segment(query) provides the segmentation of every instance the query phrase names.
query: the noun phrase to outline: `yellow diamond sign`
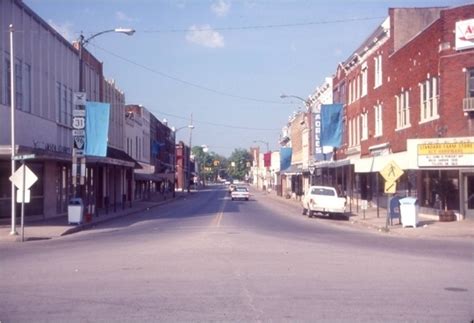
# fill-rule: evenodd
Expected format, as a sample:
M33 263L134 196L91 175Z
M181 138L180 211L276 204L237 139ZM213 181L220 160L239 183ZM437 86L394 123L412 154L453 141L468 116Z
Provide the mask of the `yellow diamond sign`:
M380 172L384 179L388 182L395 182L399 177L403 175L403 171L392 159Z

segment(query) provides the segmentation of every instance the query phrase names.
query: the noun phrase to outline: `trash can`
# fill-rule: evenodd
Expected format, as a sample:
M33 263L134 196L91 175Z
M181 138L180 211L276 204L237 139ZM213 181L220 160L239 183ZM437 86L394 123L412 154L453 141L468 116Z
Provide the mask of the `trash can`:
M81 198L71 198L68 205L68 223L71 224L81 224L83 221L83 217L84 209L83 202Z
M419 208L417 199L413 197L407 197L399 200L400 204L400 206L401 222L403 227L411 226L415 228L417 228L416 227L418 223L418 214Z

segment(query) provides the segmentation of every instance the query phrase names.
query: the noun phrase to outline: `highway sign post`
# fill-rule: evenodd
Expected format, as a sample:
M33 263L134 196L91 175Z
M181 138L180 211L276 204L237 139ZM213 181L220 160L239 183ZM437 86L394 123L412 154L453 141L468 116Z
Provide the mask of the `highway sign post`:
M36 175L25 165L25 160L35 158L35 155L19 155L15 156L15 160L21 160L22 165L9 179L18 189L19 193L21 190L21 195L17 194L17 202L21 204L21 241L24 242L24 219L25 203L29 203L30 199L30 193L29 189L38 179Z
M389 218L390 208L390 203L392 195L396 193L396 181L403 175L404 171L392 160L379 172L385 180L384 191L388 195L387 204L387 212L386 225L386 229L388 229Z

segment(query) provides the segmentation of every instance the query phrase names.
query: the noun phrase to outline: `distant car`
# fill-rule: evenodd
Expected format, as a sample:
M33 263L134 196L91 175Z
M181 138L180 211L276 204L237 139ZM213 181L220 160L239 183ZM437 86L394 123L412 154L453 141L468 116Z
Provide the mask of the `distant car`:
M229 185L232 183L228 180L227 180L225 181L224 182L225 185Z
M234 190L231 193L231 200L241 199L249 201L250 195L248 188L243 186L236 186Z

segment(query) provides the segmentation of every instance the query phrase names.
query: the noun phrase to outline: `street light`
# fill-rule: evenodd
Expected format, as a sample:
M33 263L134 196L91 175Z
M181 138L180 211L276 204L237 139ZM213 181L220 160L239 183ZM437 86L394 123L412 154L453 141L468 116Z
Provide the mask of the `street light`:
M261 140L255 140L252 142L257 143L257 142L264 143L266 146L266 151L269 152L269 142L268 142Z
M83 71L83 47L89 43L92 39L100 35L107 33L122 33L131 36L135 33L135 30L130 28L114 28L116 29L112 29L99 32L87 38L86 39L82 33L81 34L79 40L79 57L80 63L79 78L79 82L80 92L84 92Z
M280 97L282 99L290 98L294 98L304 102L305 105L308 113L309 113L309 126L308 124L309 130L309 136L310 138L309 143L310 141L309 150L310 155L311 157L314 153L314 140L313 129L313 111L312 104L311 100L302 98L302 97L294 95L281 94Z
M85 93L84 70L84 65L83 52L84 48L91 40L100 35L107 33L122 33L130 36L134 34L136 30L129 28L116 28L99 32L87 38L86 39L82 33L81 34L78 41L79 59L79 92ZM79 158L76 154L74 147L73 146L72 162L73 174L78 174L77 169L78 165L82 164L85 165L85 155ZM84 182L82 178L85 176L85 168L81 167L79 173L81 176L80 186L81 186L80 192L81 198L83 194L82 190L82 186ZM77 184L76 177L74 177L73 182L74 190L73 194L77 197ZM85 106L79 105L77 110L85 110ZM86 100L86 94L83 99ZM82 161L81 163L77 162Z

